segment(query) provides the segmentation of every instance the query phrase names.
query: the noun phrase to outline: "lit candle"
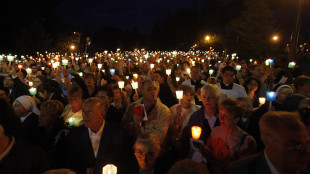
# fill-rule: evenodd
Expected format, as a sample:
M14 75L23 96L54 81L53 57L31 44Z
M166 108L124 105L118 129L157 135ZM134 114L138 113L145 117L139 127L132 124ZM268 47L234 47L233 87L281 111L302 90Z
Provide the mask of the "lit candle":
M155 65L154 64L150 64L150 68L153 69Z
M180 81L180 77L176 77L176 81L179 82Z
M33 86L33 82L31 81L30 80L28 84L31 88Z
M45 67L41 67L42 70L45 70Z
M190 68L186 68L187 75L188 73L189 75L191 71Z
M124 81L119 81L118 84L119 88L121 88L121 92L124 87Z
M290 68L294 68L296 65L296 63L294 62L289 62L288 67Z
M11 62L14 60L15 56L8 55L7 58L8 61Z
M134 90L135 89L136 94L139 94L137 92L138 86L138 82L132 82L132 86Z
M18 66L18 70L19 68L21 70L23 67L22 63L21 65L20 63Z
M241 65L236 65L236 70L239 71L241 70Z
M214 71L213 69L209 69L209 74L210 76L213 75Z
M201 59L201 62L204 63L204 59Z
M111 164L108 164L102 168L102 174L117 174L117 167L115 165Z
M177 90L176 92L176 96L178 100L179 98L179 104L181 104L181 100L183 97L183 90Z
M261 104L265 104L266 100L266 98L264 97L260 97L259 100L260 105Z
M32 69L28 68L26 70L27 74L31 74L32 73Z
M3 55L0 55L0 61L3 61L4 57Z
M267 100L270 101L275 101L277 96L277 93L272 91L267 91L266 94Z
M126 76L126 79L129 80L129 76Z
M98 64L98 69L101 69L102 68L102 64Z
M83 72L79 72L79 76L82 77L83 77Z
M103 68L102 72L105 73L105 70Z
M70 118L68 119L69 125L70 126L75 126L75 118Z
M199 139L201 134L202 129L198 126L194 126L191 128L192 132L192 137L195 139Z
M171 73L171 69L167 69L166 72L166 73L169 77Z
M249 59L249 62L252 63L253 61L253 59Z
M32 88L29 89L30 94L32 95L36 95L37 91L37 89L32 87Z
M90 65L93 61L93 60L94 59L90 58L88 60Z
M68 60L67 59L63 59L62 61L62 65L65 66L69 65L68 64Z
M110 73L111 75L115 75L115 69L110 69Z
M138 74L133 74L133 76L136 80L138 78Z

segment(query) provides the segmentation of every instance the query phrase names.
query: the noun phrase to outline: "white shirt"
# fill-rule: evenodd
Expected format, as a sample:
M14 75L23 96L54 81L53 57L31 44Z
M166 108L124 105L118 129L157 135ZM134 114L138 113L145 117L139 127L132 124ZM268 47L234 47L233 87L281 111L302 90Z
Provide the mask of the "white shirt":
M205 114L205 119L209 120L208 121L208 125L209 124L211 130L212 130L214 126L217 119L217 117L215 116L210 116L206 114L206 111Z
M266 159L267 163L268 166L271 172L271 174L279 174L279 173L275 167L271 162L267 155L266 150L265 148L264 153L264 155Z
M105 124L105 120L103 120L103 122L100 128L96 133L91 131L89 128L88 128L90 140L91 140L93 150L95 158L96 156L97 158L98 148L99 150L100 141L103 130Z
M239 85L234 83L232 89L228 90L229 89L223 89L222 90L221 85L222 84L218 83L216 84L219 89L221 94L226 94L228 98L234 98L236 99L240 97L248 97L248 96L243 86Z

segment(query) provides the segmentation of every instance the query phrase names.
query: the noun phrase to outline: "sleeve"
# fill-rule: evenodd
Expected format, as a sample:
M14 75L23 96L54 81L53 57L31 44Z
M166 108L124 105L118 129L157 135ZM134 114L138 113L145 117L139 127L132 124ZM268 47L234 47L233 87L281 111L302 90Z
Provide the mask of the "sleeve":
M124 130L128 131L130 135L135 136L137 136L138 135L140 131L139 127L134 124L134 120L133 119L134 115L134 111L133 106L134 108L135 103L132 103L127 106L129 107L127 107L123 117L122 120L121 124L124 129Z
M157 122L155 126L150 128L150 132L152 132L158 135L158 136L162 143L164 140L166 135L170 124L171 116L170 110L165 106L165 107L160 110L157 114Z

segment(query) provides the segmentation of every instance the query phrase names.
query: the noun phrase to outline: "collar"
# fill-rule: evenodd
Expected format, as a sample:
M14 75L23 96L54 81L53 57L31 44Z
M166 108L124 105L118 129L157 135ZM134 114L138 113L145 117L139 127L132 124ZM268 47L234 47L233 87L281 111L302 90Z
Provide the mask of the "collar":
M264 151L264 155L268 166L271 172L271 174L279 174L279 173L268 157L266 152L266 148Z
M95 136L101 136L103 131L103 129L105 125L105 121L104 119L100 128L97 132L93 132L93 131L89 129L91 128L88 128L89 135L90 137Z
M54 93L54 91L50 96L48 100L51 100L52 96L53 98Z
M222 82L219 84L221 85L221 89L223 89L232 90L233 86L233 83L232 83L229 85L228 86L226 85Z
M191 84L192 85L197 85L201 84L201 79L196 81L194 81L191 79L190 78Z
M5 151L0 155L0 163L4 157L7 156L7 155L11 150L15 142L15 138L13 136L9 145Z
M29 112L26 116L22 117L20 117L20 120L22 124L29 116L30 114L31 116L32 112Z

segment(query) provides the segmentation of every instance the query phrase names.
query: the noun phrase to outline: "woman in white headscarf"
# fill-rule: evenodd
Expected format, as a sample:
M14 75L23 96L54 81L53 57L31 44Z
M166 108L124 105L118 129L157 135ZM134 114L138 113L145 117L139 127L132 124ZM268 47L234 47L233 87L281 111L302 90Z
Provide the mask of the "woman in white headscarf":
M40 115L40 112L35 103L34 99L29 96L26 95L18 97L13 104L13 108L17 117L20 119L21 125L20 133L20 137L29 142L34 143L35 138L36 136L38 125L38 115Z

